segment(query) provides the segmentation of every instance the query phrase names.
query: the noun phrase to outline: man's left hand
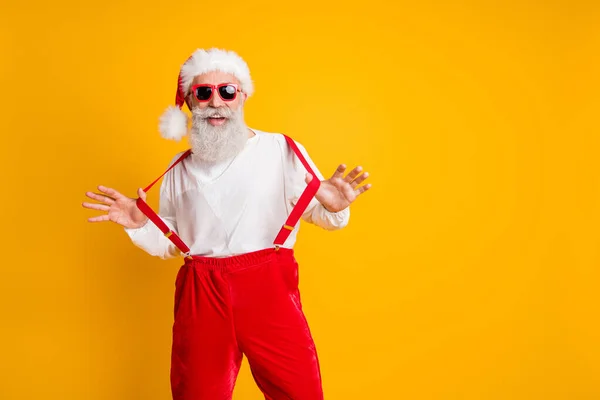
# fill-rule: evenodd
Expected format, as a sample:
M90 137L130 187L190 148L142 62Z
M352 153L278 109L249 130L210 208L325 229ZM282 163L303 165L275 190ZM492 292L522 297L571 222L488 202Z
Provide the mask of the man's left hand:
M362 173L362 167L358 166L344 177L344 173L347 167L342 163L328 180L321 181L320 187L315 196L315 197L329 212L338 212L348 207L351 203L355 201L358 196L371 188L371 184L358 186L369 177L367 172ZM313 178L311 174L307 172L305 181L308 184Z

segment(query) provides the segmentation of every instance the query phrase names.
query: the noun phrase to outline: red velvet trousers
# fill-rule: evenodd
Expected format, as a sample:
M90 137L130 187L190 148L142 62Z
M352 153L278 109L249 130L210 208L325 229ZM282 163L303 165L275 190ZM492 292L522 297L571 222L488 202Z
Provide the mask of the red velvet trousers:
M281 248L277 250L269 248L250 253L224 258L193 256L179 270L176 281L171 372L171 387L174 400L230 400L244 353L248 361L255 381L267 399L322 400L323 396L317 352L302 308L298 286L298 265L291 249Z

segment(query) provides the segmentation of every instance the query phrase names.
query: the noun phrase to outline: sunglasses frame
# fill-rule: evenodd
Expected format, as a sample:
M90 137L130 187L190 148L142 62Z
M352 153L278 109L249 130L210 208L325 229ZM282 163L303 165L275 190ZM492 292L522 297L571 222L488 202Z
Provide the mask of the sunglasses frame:
M237 93L240 92L239 85L232 83L222 83L217 85L207 84L197 84L192 86L191 91L192 96L199 102L207 102L211 100L216 91L219 95L222 101L229 102L234 101L237 97ZM225 99L221 94L219 88L227 86L232 86L237 90L234 94L232 99ZM212 89L210 95L208 99L204 100L199 99L196 93L196 89L199 87L208 87Z

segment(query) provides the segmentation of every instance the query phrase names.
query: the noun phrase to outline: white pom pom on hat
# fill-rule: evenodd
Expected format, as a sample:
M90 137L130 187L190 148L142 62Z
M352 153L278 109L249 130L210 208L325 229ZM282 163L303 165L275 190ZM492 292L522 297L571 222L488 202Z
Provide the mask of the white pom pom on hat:
M194 52L182 66L178 78L178 82L175 102L175 106L169 106L165 111L160 118L159 129L162 137L166 139L178 141L186 135L188 130L188 116L183 112L182 108L185 103L185 98L195 77L206 72L219 71L234 75L240 82L240 90L245 93L248 97L253 94L254 89L248 66L244 60L234 52L215 48L208 49L210 50L199 49Z

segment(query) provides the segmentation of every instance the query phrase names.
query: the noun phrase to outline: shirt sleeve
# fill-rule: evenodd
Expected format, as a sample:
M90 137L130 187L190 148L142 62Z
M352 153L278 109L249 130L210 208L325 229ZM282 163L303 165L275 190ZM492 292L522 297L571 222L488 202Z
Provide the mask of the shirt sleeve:
M285 189L287 201L293 206L295 206L300 196L307 186L305 179L307 171L301 161L284 139L284 145L283 158L285 178ZM350 206L338 212L329 212L314 196L303 214L302 219L323 229L332 231L344 228L349 223L350 211ZM300 151L316 175L313 179L325 180L323 176L309 156L304 146L297 142L295 142Z
M150 255L159 257L163 259L175 258L181 254L177 248L162 232L151 220L148 220L145 225L139 228L124 228L125 231L135 245L145 251ZM166 193L166 178L162 183L160 188L159 209L158 215L163 221L172 231L177 232L176 217L175 209L172 203Z

